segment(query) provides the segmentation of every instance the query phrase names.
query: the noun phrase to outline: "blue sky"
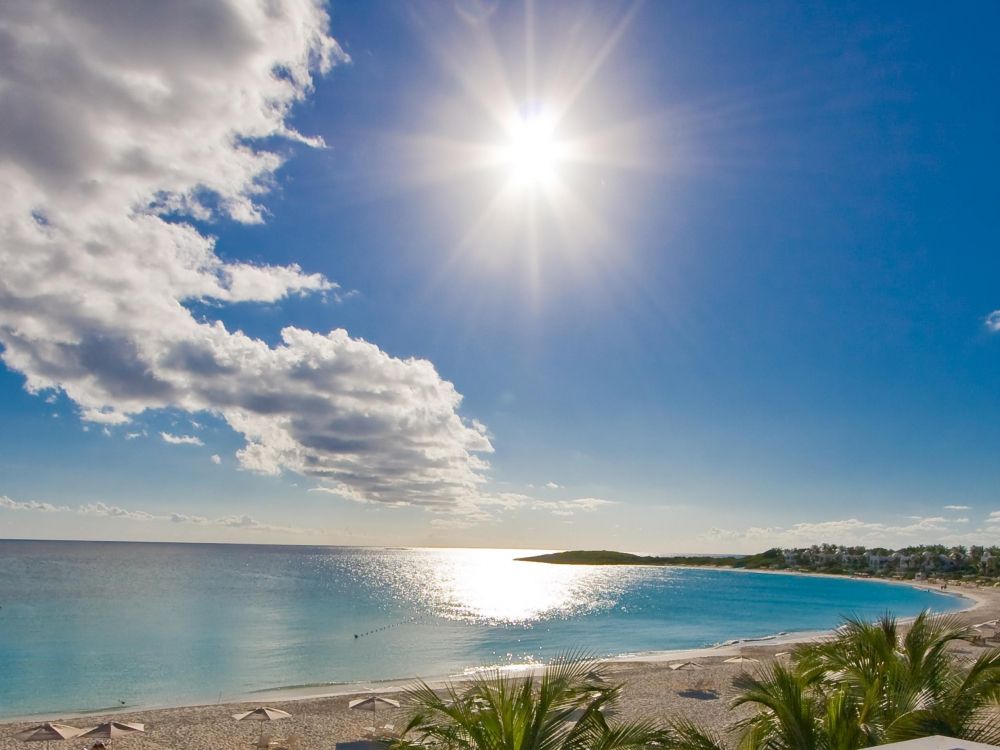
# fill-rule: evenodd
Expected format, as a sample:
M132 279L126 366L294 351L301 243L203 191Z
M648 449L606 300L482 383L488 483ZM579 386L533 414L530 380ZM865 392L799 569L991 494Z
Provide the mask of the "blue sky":
M12 274L0 284L0 415L0 536L721 551L829 541L896 544L944 541L994 543L1000 538L1000 407L996 394L1000 344L996 199L1000 106L996 102L995 5L970 3L943 12L932 4L460 3L292 5L276 19L244 5L170 15L150 7L113 21L80 8L10 12L0 22L17 52L0 70L14 125L0 129L0 184L17 197L4 211L0 256ZM511 171L512 129L545 122L546 173L526 180ZM162 42L137 45L155 25Z

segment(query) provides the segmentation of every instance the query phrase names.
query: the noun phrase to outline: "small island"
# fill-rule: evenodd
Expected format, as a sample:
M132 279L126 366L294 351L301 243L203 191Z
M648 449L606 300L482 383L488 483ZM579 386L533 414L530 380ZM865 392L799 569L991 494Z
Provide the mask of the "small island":
M746 567L764 567L773 562L778 562L778 558L772 556L770 551L757 555L651 556L643 556L623 552L603 550L596 551L574 550L525 557L516 559L521 561L571 565L635 565L658 566L704 566L741 568Z

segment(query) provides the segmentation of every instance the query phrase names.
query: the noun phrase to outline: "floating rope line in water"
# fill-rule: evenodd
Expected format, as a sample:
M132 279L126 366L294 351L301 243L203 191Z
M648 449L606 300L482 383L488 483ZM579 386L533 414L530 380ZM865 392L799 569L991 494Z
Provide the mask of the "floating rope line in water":
M359 634L353 634L354 639L358 639L366 636L373 635L380 632L408 624L415 624L422 621L422 618L412 618L410 619L387 625Z

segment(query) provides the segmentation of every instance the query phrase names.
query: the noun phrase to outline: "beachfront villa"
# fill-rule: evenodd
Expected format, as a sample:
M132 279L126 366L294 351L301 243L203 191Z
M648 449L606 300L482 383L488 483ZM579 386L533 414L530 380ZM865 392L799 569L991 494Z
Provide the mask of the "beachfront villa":
M818 570L829 572L843 572L902 575L913 578L916 573L929 574L942 574L992 578L1000 574L1000 549L994 547L972 546L968 548L961 546L948 548L938 545L909 547L897 550L828 544L802 548L787 548L780 551L785 567Z

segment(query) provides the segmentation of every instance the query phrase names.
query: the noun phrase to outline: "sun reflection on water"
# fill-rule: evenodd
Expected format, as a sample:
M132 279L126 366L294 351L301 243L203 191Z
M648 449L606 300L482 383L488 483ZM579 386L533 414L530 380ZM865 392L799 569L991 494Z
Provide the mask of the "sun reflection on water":
M529 624L537 620L578 615L613 606L628 582L620 575L614 576L610 569L597 567L546 565L515 560L543 551L488 549L420 550L419 564L412 564L393 579L396 594L441 617L454 620L500 624Z

